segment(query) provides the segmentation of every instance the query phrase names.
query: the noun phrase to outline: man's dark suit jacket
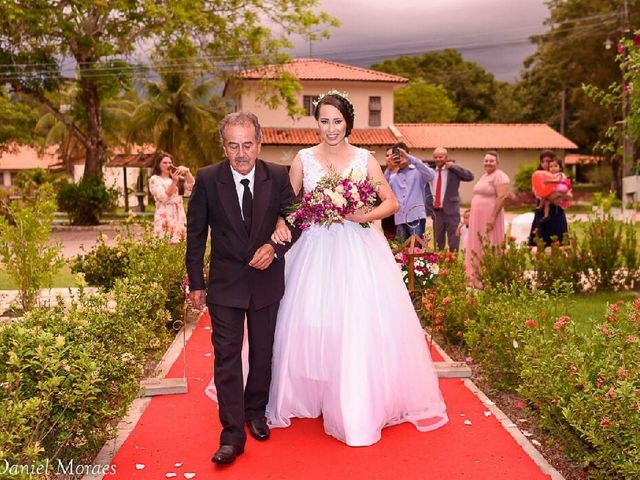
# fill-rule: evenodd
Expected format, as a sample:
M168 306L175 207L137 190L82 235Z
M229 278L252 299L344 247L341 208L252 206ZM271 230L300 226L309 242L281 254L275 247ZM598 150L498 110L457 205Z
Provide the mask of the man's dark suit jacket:
M474 177L473 173L468 170L463 168L458 165L454 165L447 171L447 183L442 206L443 214L448 215L459 216L460 203L459 188L460 181L472 181ZM433 212L434 198L435 192L431 192L430 184L426 184L426 202L427 213ZM437 176L437 169L435 168Z
M254 178L252 228L249 236L243 223L236 187L228 160L199 169L189 203L187 229L187 246L186 265L192 291L205 289L203 262L209 228L211 229L211 258L209 268L209 280L207 288L207 303L217 305L247 309L251 300L255 309L259 309L279 301L284 293L284 254L292 244L277 245L270 241L278 216L286 216L287 210L296 200L285 167L265 162L257 159ZM277 257L266 270L258 270L247 265L257 249L266 243L273 244Z

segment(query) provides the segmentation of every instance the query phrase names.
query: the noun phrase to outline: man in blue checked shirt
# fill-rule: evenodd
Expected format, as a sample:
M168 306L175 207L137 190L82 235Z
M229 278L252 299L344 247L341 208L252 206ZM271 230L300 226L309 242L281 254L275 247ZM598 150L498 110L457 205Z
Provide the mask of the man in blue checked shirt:
M434 170L415 157L409 155L409 149L405 143L400 142L394 145L386 151L387 168L384 174L399 202L400 208L394 217L396 228L396 240L403 241L413 234L424 237L427 216L425 205L425 186L436 177Z

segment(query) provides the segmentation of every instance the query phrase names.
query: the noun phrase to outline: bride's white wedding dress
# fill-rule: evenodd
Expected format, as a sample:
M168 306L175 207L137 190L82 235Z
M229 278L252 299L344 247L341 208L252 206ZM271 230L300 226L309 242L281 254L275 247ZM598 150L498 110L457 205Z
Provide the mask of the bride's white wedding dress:
M375 228L366 228L347 220L343 225L315 226L305 230L286 255L285 294L280 305L275 336L271 391L266 415L271 427L289 427L291 417L323 417L325 432L352 446L371 445L379 440L383 427L410 421L421 431L433 430L448 422L445 406L420 324L392 253L384 236ZM300 152L303 168L303 184L305 192L312 190L326 172L310 148ZM350 171L366 176L368 151L359 148L343 175Z

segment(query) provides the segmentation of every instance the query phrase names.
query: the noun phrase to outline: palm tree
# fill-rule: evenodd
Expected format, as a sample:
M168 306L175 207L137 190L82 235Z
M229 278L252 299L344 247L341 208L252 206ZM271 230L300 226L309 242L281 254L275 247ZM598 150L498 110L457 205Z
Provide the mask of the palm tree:
M145 81L144 87L147 98L133 111L129 140L141 143L153 143L157 148L168 152L181 163L194 167L210 164L221 158L221 150L216 133L218 123L225 111L222 101L212 93L218 80L212 79L194 80L194 73L176 68L158 68L159 77L157 81Z

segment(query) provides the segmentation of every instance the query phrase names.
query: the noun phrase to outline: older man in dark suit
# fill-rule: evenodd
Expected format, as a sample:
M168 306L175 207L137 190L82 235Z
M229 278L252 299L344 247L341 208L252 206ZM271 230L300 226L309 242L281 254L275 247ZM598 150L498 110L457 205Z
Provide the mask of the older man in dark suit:
M223 464L231 463L244 451L246 436L244 429L245 422L252 436L259 440L267 440L270 432L265 420L265 413L271 377L272 348L279 302L284 292L284 254L291 244L279 245L270 240L279 216L286 216L286 210L296 201L286 168L259 160L261 141L260 126L255 114L239 112L228 115L221 121L220 132L226 159L220 163L202 168L198 171L188 210L186 263L191 287L191 299L195 307L202 307L206 301L213 323L212 341L214 348L214 378L218 399L220 420L223 428L220 437L220 446L211 461ZM250 371L244 389L241 356L245 316L248 324ZM203 273L203 259L210 228L211 234L211 255L207 292Z
M444 249L447 243L450 251L457 251L459 247L459 238L456 234L456 230L460 222L460 206L459 185L461 181L471 181L475 178L470 171L461 167L448 159L448 151L443 147L437 147L434 151L433 156L435 164L435 177L426 185L426 206L434 221L434 232L438 249Z

